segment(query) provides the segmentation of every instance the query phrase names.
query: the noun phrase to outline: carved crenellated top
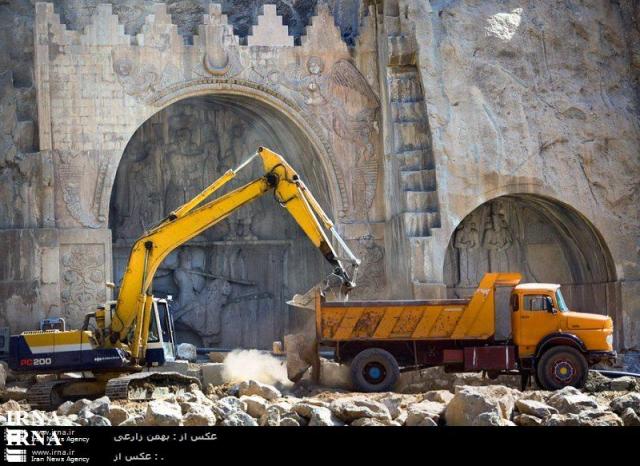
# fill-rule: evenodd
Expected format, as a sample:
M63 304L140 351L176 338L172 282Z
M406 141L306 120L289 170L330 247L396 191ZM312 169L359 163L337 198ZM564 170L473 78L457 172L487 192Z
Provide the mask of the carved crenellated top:
M134 37L125 33L124 25L120 23L117 15L113 13L112 4L98 4L87 26L81 31L70 31L55 12L53 3L37 2L36 7L40 18L45 20L51 27L52 36L51 41L59 45L67 45L78 44L90 46L119 45L130 45L144 47L157 46L160 41L168 41L172 47L186 46L164 3L153 3L153 13L147 16L141 32ZM329 8L326 4L320 4L316 15L312 17L301 39L301 47L312 48L317 51L343 49L346 53L347 47L343 40ZM266 46L271 47L285 47L294 46L293 37L288 35L288 29L281 16L276 13L275 5L264 5L262 14L258 16L257 23L251 30L246 47ZM193 46L199 47L207 40L202 38L210 33L211 29L220 28L229 28L229 39L239 46L241 40L235 35L226 15L222 13L221 4L211 3L198 28L198 34L194 37Z

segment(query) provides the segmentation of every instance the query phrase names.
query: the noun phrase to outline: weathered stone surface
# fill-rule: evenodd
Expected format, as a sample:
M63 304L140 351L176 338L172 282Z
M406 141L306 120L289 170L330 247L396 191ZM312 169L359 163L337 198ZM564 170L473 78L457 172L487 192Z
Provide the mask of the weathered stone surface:
M98 415L105 416L109 411L110 406L111 402L107 395L99 398L92 401L87 407L93 413Z
M615 412L619 414L623 412L628 408L630 408L635 412L640 415L640 393L629 393L611 401L610 408Z
M75 414L77 414L84 409L89 407L91 405L91 401L87 399L80 399L76 401L71 405L64 409L66 409L66 415Z
M528 399L520 399L516 401L516 408L520 413L535 416L543 419L553 414L558 414L558 410L541 402L533 400Z
M269 404L268 404L267 400L260 396L256 395L244 395L239 398L246 406L246 412L255 418L260 418L265 412Z
M99 415L94 415L94 416L89 417L87 425L92 426L110 426L113 424L106 417Z
M235 411L225 417L225 418L220 425L225 426L259 426L255 419L246 413L242 411Z
M528 414L521 414L514 417L514 423L519 426L523 426L527 427L534 426L542 426L544 422L540 417Z
M115 405L111 404L105 416L109 420L112 425L116 426L121 424L126 421L129 417L128 411L124 408L120 406Z
M336 417L345 422L349 423L357 419L363 418L367 418L385 420L391 420L391 416L386 406L382 403L377 402L364 399L352 398L346 399L338 399L331 403L330 409Z
M164 401L157 400L149 402L147 406L145 421L145 425L158 426L178 426L182 419L182 414L180 406L175 403L171 403Z
M261 397L267 400L273 400L282 396L279 390L274 387L270 385L261 383L253 380L241 383L238 388L240 396L246 395L248 396L252 395L256 395Z
M432 401L440 403L445 403L445 404L449 403L454 396L454 394L448 390L435 390L424 393L423 398L425 400Z
M216 425L217 420L210 408L199 405L193 405L184 415L181 423L185 426L212 426Z
M191 362L196 362L197 358L197 350L196 346L189 343L180 343L177 347L177 355L178 359L185 360Z
M407 408L407 417L405 421L405 425L412 426L422 425L426 418L433 420L437 424L441 416L444 412L446 408L447 404L431 401L421 401L423 402L412 404Z
M623 421L616 414L605 411L594 410L592 411L587 410L577 414L573 413L565 414L555 414L551 416L544 421L544 426L623 426Z
M631 408L626 408L620 415L621 418L625 426L640 426L640 416Z
M11 386L6 386L2 393L3 398L6 400L13 400L18 401L25 400L27 396L27 388L22 386L13 385Z
M560 414L578 414L584 410L591 409L598 409L599 407L598 403L592 398L584 394L573 387L565 387L550 396L547 401L549 405L557 409Z
M447 425L475 425L503 425L502 421L507 422L510 418L514 408L516 399L520 396L519 392L503 386L492 386L482 387L462 386L457 388L453 398L446 407L445 416Z
M308 425L309 427L318 426L339 426L344 425L343 421L342 421L335 416L330 409L322 407L316 406L312 406L310 409L310 419Z

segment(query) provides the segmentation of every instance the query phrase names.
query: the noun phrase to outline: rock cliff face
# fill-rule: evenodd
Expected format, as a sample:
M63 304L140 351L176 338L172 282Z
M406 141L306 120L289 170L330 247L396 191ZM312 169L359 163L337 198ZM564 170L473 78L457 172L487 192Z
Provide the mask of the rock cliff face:
M514 245L520 236L524 245L519 258L496 258L500 245L470 266L481 273L492 267L487 261L521 269L529 279L542 280L554 271L535 273L551 263L559 274L553 243L560 244L559 255L573 246L551 239L550 226L559 220L563 236L584 251L605 251L587 265L579 265L578 259L566 259L566 267L575 268L562 283L586 283L576 278L596 263L604 269L585 282L600 283L624 279L620 292L628 304L623 306L628 315L617 314L618 322L624 321L625 334L618 337L632 347L640 339L638 289L640 269L637 246L639 231L640 128L638 122L638 3L585 2L467 1L425 2L407 1L409 16L429 18L415 24L419 52L418 60L423 79L437 167L444 236L449 238L456 226L474 234L481 249L485 229L482 212L474 209L488 200L504 195L517 195L507 202L521 202L521 211L506 212L509 206L494 206L493 214L511 226ZM575 233L581 229L579 221L568 219L575 210L591 222L598 232L591 239ZM567 205L550 212L523 193L547 196ZM591 289L573 290L575 295L590 295L598 308L608 307L597 298L607 292L595 285ZM453 234L447 256L450 271L457 268ZM536 268L534 256L527 267L522 266L522 255L547 256ZM459 242L458 252L475 245L473 235L467 235L467 248ZM449 286L455 286L461 272L453 270L456 277L444 277ZM527 207L546 216L545 220L537 221ZM602 234L607 245L597 239Z
M166 10L158 10L151 1L117 0L98 8L99 1L57 0L51 12L42 7L40 39L47 52L37 70L33 36L37 25L34 1L0 1L0 251L6 259L0 268L0 323L20 330L33 327L39 318L63 313L73 305L78 316L106 297L101 283L112 276L112 234L108 224L110 195L119 162L134 154L125 152L129 127L155 124L148 118L175 100L239 80L273 98L284 119L274 131L294 123L293 115L282 111L293 103L302 116L294 122L305 134L298 144L323 153L309 165L315 174L331 168L332 209L339 228L370 270L361 279L361 290L399 297L465 296L485 271L509 269L522 272L527 280L561 282L574 309L611 314L617 325L616 346L632 350L640 346L640 217L640 126L638 122L640 61L640 6L633 0L613 2L386 0L370 4L353 0L277 1L266 15L262 0L224 0L219 13L204 0L167 1ZM76 88L65 86L83 66L87 73ZM210 65L223 54L230 60L222 71ZM267 292L283 289L283 299L300 290L273 285ZM64 40L76 41L83 53L71 53ZM170 140L171 132L156 118L156 129ZM116 264L127 250L115 245ZM270 23L258 33L258 17ZM278 31L278 43L267 31Z

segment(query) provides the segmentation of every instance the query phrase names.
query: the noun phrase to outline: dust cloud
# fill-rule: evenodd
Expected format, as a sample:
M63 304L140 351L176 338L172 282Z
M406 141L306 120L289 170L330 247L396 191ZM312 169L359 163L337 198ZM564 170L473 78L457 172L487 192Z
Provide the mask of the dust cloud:
M292 382L287 377L286 362L275 357L265 352L253 349L249 350L242 350L236 349L229 353L224 360L223 379L228 382L232 383L236 383L248 380L253 380L272 385L291 386Z

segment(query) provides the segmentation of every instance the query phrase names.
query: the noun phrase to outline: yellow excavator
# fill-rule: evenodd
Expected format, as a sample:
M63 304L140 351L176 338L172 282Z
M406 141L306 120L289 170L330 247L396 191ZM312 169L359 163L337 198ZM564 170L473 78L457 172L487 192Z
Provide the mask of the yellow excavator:
M163 392L175 393L185 389L192 383L199 383L197 379L174 373L144 371L145 367L162 365L174 357L175 346L173 324L168 302L152 295L152 282L156 271L168 254L183 244L224 219L237 209L269 192L273 192L276 200L290 213L311 241L334 268L326 282L338 288L337 293L344 296L355 286L354 277L359 262L335 229L334 225L295 171L280 155L262 146L257 152L235 169L230 169L195 197L177 209L137 240L132 249L116 301L109 301L86 315L82 329L66 331L64 324L43 326L37 331L27 331L10 338L9 365L14 372L44 374L83 373L79 378L59 377L34 384L27 394L28 403L44 409L55 407L64 400L106 395L113 399L150 399ZM256 158L262 159L264 175L245 185L209 201L209 197L233 179L245 167ZM327 229L347 257L340 257L328 237Z

